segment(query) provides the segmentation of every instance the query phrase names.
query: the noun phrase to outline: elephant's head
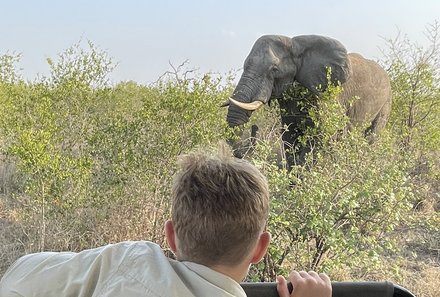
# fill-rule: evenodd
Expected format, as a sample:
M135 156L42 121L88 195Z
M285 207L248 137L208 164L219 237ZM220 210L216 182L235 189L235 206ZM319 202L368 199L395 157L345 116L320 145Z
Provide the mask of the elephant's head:
M349 68L346 49L340 42L327 37L311 35L291 38L277 35L267 35L259 38L255 43L244 63L243 73L231 97L224 105L229 105L227 116L227 121L230 127L241 125L248 121L253 111L266 103L272 98L281 98L284 91L295 81L301 84L315 94L326 88L328 82L327 75L328 68L331 68L331 81L344 83L349 75Z

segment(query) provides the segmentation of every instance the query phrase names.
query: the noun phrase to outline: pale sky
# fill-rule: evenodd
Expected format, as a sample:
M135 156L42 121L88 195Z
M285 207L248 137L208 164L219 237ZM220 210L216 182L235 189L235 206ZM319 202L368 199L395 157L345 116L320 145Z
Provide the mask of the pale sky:
M340 40L350 52L358 52L369 58L378 59L382 56L379 48L386 47L382 38L395 38L399 32L407 34L410 40L423 44L426 26L440 20L440 0L359 0L291 0L275 1L203 0L197 1L157 0L153 1L77 0L73 1L53 0L0 0L0 53L22 53L22 58L19 67L24 78L33 80L37 74L47 75L49 68L46 61L49 57L55 59L59 53L82 40L90 40L99 48L106 51L118 65L110 77L112 81L133 80L142 83L154 82L165 72L171 69L169 62L176 66L184 61L189 60L188 68L197 68L200 73L212 72L222 74L240 69L255 40L263 34L280 34L292 37L297 35L308 34L327 35Z

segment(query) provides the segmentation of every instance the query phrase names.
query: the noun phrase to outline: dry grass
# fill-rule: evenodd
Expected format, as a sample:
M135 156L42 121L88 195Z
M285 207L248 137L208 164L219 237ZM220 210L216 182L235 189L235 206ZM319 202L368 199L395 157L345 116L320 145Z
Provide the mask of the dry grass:
M409 290L417 297L440 297L440 288L439 284L440 276L440 267L439 263L427 263L410 261L404 260L400 265L398 275L396 275L396 271L383 270L365 274L361 272L356 272L348 270L340 271L336 271L331 274L332 279L339 281L390 281ZM383 262L388 262L385 258Z
M21 233L19 225L13 219L8 212L4 204L4 199L3 200L0 195L0 240L1 244L0 249L0 277L4 273L9 266L19 257L25 254L24 244L22 242L20 236L17 235Z
M440 278L440 267L436 266L422 265L420 272L410 273L409 272L403 285L408 288L410 288L415 295L419 297L436 297L440 296L440 288L439 284Z
M439 284L440 276L440 266L433 264L419 263L409 262L407 268L402 268L401 273L402 275L399 279L401 280L394 280L395 283L400 285L408 289L418 297L436 297L440 296L440 288Z
M124 192L119 193L120 199L112 201L112 204L103 205L93 208L80 208L48 217L43 222L38 213L40 209L34 209L31 217L22 217L23 212L31 213L29 209L21 210L22 205L16 205L4 191L0 193L0 278L10 265L21 256L29 253L43 251L78 251L115 242L127 240L150 240L160 244L164 244L163 225L164 221L168 216L168 200L158 198L170 196L151 192L142 182L136 181L126 187Z

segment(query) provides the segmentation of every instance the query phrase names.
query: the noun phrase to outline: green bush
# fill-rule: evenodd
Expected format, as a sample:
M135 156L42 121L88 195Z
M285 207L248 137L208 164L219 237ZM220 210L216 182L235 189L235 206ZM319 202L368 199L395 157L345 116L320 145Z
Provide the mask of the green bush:
M168 218L169 189L177 155L191 150L198 146L206 146L226 137L226 122L217 119L225 117L225 111L219 107L230 91L230 84L207 74L201 78L181 79L182 73L175 72L173 77L163 77L156 85L144 86L131 82L122 82L114 86L109 85L107 77L114 65L107 55L89 42L88 49L83 49L78 43L61 54L56 62L48 58L51 75L34 82L17 81L11 70L13 59L3 59L2 75L3 81L0 87L0 103L3 107L0 127L4 162L16 164L15 176L19 182L14 189L8 189L8 206L19 215L14 216L22 226L24 247L28 251L71 249L78 250L112 241L141 238L163 242L162 227L164 220Z
M287 269L310 270L323 270L329 272L347 267L360 267L363 271L379 269L380 260L379 255L395 250L397 241L389 239L389 234L404 223L412 213L412 206L414 199L402 161L395 156L395 149L391 135L385 131L374 145L370 145L363 135L364 127L359 127L348 133L344 128L348 120L336 100L332 99L338 92L338 88L330 88L328 92L310 112L315 124L304 136L304 142L319 135L318 145L309 153L305 166L294 166L291 171L281 170L274 164L270 141L261 141L256 148L252 160L262 168L269 180L272 191L272 210L268 227L272 234L274 242L266 259L255 273L254 279L274 279L275 275Z

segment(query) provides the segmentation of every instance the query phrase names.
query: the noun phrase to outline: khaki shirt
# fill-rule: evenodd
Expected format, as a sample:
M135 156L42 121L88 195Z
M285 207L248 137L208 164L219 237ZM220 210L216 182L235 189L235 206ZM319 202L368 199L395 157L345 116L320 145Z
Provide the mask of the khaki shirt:
M179 262L166 257L159 246L154 243L143 241L123 242L83 251L79 253L67 252L46 252L26 255L21 258L10 267L0 282L0 297L19 296L58 296L122 296L126 297L155 296L167 297L176 296L242 296L246 296L240 285L232 279L205 266L190 262Z

